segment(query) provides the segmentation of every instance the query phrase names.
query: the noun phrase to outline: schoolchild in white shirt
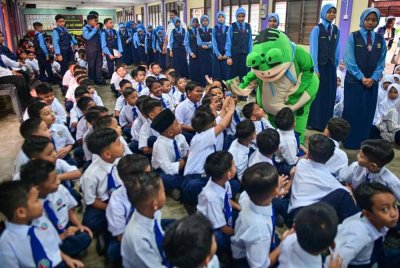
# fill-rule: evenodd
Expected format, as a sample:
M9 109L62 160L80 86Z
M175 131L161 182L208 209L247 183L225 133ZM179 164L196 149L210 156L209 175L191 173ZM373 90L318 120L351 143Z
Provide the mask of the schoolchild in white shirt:
M118 119L119 119L119 123L122 129L123 134L129 142L132 138L131 135L131 130L133 123L139 116L140 111L136 105L137 100L138 98L138 94L136 90L132 88L126 88L123 93L124 99L125 97L126 104L121 111L121 112Z
M344 142L344 141L349 133L351 127L347 120L339 117L331 118L328 122L323 134L333 140L335 144L335 150L333 156L327 161L326 165L333 175L337 177L342 169L347 167L349 163L348 164L348 159L347 155L340 147L340 142Z
M173 112L175 108L173 103L172 100L168 94L162 93L162 87L160 82L153 77L148 77L146 80L146 84L150 91L150 97L154 98L161 101L163 109L167 108L171 110Z
M146 155L152 155L153 146L155 142L159 135L159 133L150 127L152 121L162 110L162 102L154 98L149 98L144 101L141 105L142 109L142 114L145 119L139 133L139 137L138 148Z
M259 105L254 102L250 102L245 105L242 110L243 116L247 119L251 120L254 124L256 129L256 134L257 134L264 130L268 128L273 128L273 127L269 121L265 118L265 113L263 109L258 106Z
M250 157L254 153L254 149L250 146L256 135L255 132L255 126L251 120L245 119L236 125L236 133L237 139L232 142L228 151L232 154L235 162L236 168L236 177L240 182L244 173L248 166Z
M139 173L151 171L151 166L149 160L145 156L137 154L130 155L126 155L119 160L117 167L118 173L123 183L120 187L113 192L108 203L106 211L106 216L108 224L108 229L113 237L110 242L107 253L108 259L113 266L122 266L121 247L121 241L127 225L134 211L134 207L130 201L128 196L127 189L131 189L131 187L134 183L135 177Z
M157 79L158 80L165 78L166 78L161 72L161 68L159 63L151 63L149 67L150 67L150 69L151 75L150 73L149 77L153 77Z
M172 95L176 106L180 103L184 101L187 97L185 87L186 89L187 82L185 77L180 77L176 78L176 86L171 88L173 89L170 91L170 95Z
M265 162L274 165L273 157L279 148L280 140L279 132L272 128L270 128L263 131L258 134L256 139L257 143L257 150L250 156L249 161L249 167L250 167L258 163Z
M171 224L166 231L165 235L164 244L165 254L173 267L196 267L219 268L219 261L216 254L217 248L217 244L210 221L205 216L200 213L197 213L190 216L186 217Z
M146 85L145 81L146 79L146 70L140 67L140 66L138 67L133 69L131 73L131 75L133 78L132 84L133 86L137 91L139 95L140 96L144 95L148 95L150 94L149 89Z
M64 108L55 96L53 89L51 86L45 83L43 83L36 86L35 89L37 97L41 98L47 105L51 106L51 109L54 113L56 117L56 123L62 124L66 124L67 120L67 114Z
M119 86L119 93L122 95L118 96L118 97L115 103L115 107L114 112L115 117L118 118L123 108L126 104L125 97L124 99L123 93L125 89L133 87L132 82L126 79L124 79L120 81Z
M136 106L138 110L138 116L134 121L131 128L131 142L129 145L130 150L134 153L139 153L139 139L140 131L142 126L146 120L146 119L143 115L142 109L142 105L146 100L151 99L151 97L146 95L143 95L138 97L136 104Z
M77 108L82 112L82 116L78 121L76 129L76 133L75 137L78 144L82 144L82 139L88 128L86 119L85 115L87 114L88 110L92 108L92 107L96 107L96 104L92 98L90 97L82 96L77 103Z
M120 90L120 82L124 79L130 81L132 84L133 80L130 74L128 74L126 68L127 66L124 64L118 64L115 69L115 71L112 75L110 82L110 86L113 93L117 94L115 95L117 96Z

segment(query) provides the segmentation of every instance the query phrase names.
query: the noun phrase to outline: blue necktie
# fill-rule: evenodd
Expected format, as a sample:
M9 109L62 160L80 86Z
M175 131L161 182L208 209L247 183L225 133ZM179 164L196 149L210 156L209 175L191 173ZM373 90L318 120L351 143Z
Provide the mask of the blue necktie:
M174 138L173 143L175 155L175 162L179 161L181 158L181 157L178 146L177 142Z
M243 26L240 22L239 26L240 24L240 32L243 33Z
M194 103L195 110L199 109L198 108L198 107L197 103Z
M164 237L158 225L157 220L154 220L154 230L157 246L157 247L162 259L162 263L163 265L169 267L167 268L172 268L172 266L168 261L165 255L163 247L163 243Z
M185 94L183 93L181 93L180 102L183 102L185 99Z
M371 178L370 180L369 176L370 175L369 171L366 175L366 182L370 183Z
M109 195L111 195L113 191L117 189L118 187L116 186L114 178L112 174L114 167L115 166L113 166L110 172L109 174L108 172L107 178L108 176L107 181L107 193L108 191Z
M234 115L234 120L236 124L240 123L240 118L236 110L235 109L234 113L233 117Z
M141 83L139 83L138 90L139 94L142 90L142 86Z
M272 237L271 242L270 251L274 250L278 245L277 244L275 231L276 223L276 216L275 211L272 207L272 214L271 218L272 222Z
M160 99L162 103L162 107L165 108L167 108L167 106L163 98Z
M28 235L30 236L30 243L32 251L33 258L35 263L35 267L40 267L38 268L47 267L52 267L52 261L48 258L44 249L41 243L37 237L35 233L34 226L31 226L28 231Z
M52 208L51 209L49 200L45 200L45 201L43 204L43 206L48 217L50 221L56 229L59 234L62 234L65 230L65 228L59 225L59 220L56 214Z
M383 237L381 237L376 240L375 239L372 255L371 253L370 263L371 267L385 267L384 248L383 241Z
M176 90L175 86L173 86L172 89L172 93L174 94Z
M134 212L135 208L132 204L131 207L129 211L127 211L126 217L127 219L126 218L126 223L128 223L132 216Z
M51 138L51 142L53 145L55 152L57 152L57 150L54 138L52 136Z
M227 224L229 227L233 227L232 216L232 208L229 202L229 198L228 191L226 191L224 201L224 211L225 217Z
M261 126L262 131L264 131L265 128L263 122L261 121L260 120Z
M132 109L133 119L137 118L138 116L137 110L136 107L133 107Z

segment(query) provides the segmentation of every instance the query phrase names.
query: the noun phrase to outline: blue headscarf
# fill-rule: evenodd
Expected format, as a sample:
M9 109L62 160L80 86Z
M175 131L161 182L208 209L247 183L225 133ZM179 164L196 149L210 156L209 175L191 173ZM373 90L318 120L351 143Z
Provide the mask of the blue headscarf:
M271 17L275 18L277 22L277 26L275 27L278 27L280 22L279 17L280 16L276 13L273 13L269 14L267 18L267 23Z
M336 6L330 3L326 4L322 7L320 14L320 18L324 21L328 23L332 23L327 20L326 19L326 14L328 13L329 9L334 8L336 9Z
M360 28L367 30L364 27L364 22L367 16L371 13L376 13L377 17L377 22L378 22L375 28L377 27L380 20L380 11L378 9L374 8L370 7L372 8L368 8L363 11L360 18Z
M194 20L195 20L199 21L197 17L193 17L190 22L190 26L193 27L195 26L193 26Z
M137 24L136 30L139 32L140 31L144 31L144 26L141 24Z
M239 7L236 11L235 15L236 17L237 18L239 14L244 14L246 17L246 11L243 7Z
M226 16L225 12L221 11L218 11L216 15L217 19L217 23L220 24L222 24L218 22L218 18L221 14L224 18L224 20L226 20Z
M200 27L204 27L208 28L209 26L210 21L208 16L206 15L202 15L200 19ZM208 25L207 26L203 26L202 23L203 19L206 19L208 21Z
M129 29L131 29L133 22L132 21L128 21L126 24L126 28Z
M176 16L176 17L173 18L173 22L176 29L177 27L176 25L177 21L181 22L180 18ZM182 26L178 27L181 28L181 27Z
M153 25L152 24L148 24L147 29L147 30L152 29L153 29Z
M119 29L124 28L126 28L124 23L122 22L120 22L119 25Z

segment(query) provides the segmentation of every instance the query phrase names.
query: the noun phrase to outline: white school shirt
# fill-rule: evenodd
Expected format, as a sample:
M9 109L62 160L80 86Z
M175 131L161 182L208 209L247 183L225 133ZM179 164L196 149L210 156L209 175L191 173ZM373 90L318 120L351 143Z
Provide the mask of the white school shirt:
M94 203L96 198L100 199L102 201L106 201L110 199L110 194L107 190L108 175L112 169L112 173L114 180L115 184L117 187L122 184L122 182L118 174L117 167L118 159L113 163L111 164L104 161L99 157L92 162L86 170L81 177L80 182L84 200L86 205L90 205Z
M100 106L104 107L104 104L101 97L96 93L98 92L95 92L92 96L93 101L96 103L96 106Z
M272 205L266 206L259 206L255 204L249 199L245 203L240 212L235 224L235 232L231 239L231 246L233 258L238 259L246 258L250 267L268 267L270 264L269 256L271 243L273 236L273 224L272 220L273 210Z
M34 261L32 250L30 242L31 239L27 232L31 226L29 225L17 224L7 221L5 223L6 227L0 238L0 267L15 268L36 268ZM62 242L56 230L51 223L51 222L42 216L43 220L40 226L37 226L34 230L36 236L41 243L47 256L52 262L53 268L62 262L59 246Z
M224 141L224 133L220 133L216 138L217 139L216 144L216 151L221 151L223 149ZM220 125L222 121L223 120L221 116L218 115L215 120L216 124L216 125Z
M161 98L153 95L154 94L150 94L150 98L151 97L158 100L162 101L163 100L166 106L165 108L163 105L163 109L166 108L171 109L169 110L174 111L175 108L174 103L172 99L169 94L162 93L162 97Z
M331 174L332 174L337 177L339 174L340 170L348 166L348 159L347 155L344 151L339 148L339 143L336 141L332 139L332 140L335 144L335 148L334 153L331 158L327 161L325 165L330 170Z
M37 59L29 60L31 59L26 59L25 62L25 64L29 66L30 68L36 72L39 72L39 68L38 61Z
M70 125L71 127L72 123L77 123L79 120L83 115L82 111L78 108L77 103L74 103L74 104L71 110L70 111Z
M133 117L133 114L132 109L135 108L138 115L139 117L140 112L138 108L136 106L132 106L128 104L126 104L122 109L119 116L119 123L121 127L123 127L129 124L133 124L133 123L136 118Z
M116 101L114 110L117 111L121 112L124 106L128 104L127 103L123 95L122 95L118 97Z
M236 128L237 124L245 119L243 115L242 111L240 107L236 106L235 111L235 112L239 118L239 122L235 121L235 118L233 114L231 123L227 129L227 134L234 135L236 134ZM268 122L269 124L269 121Z
M85 142L84 140L83 147L83 148L85 156L85 160L88 161L92 160L93 161L100 157L99 156L99 155L91 153L87 146L86 140ZM124 156L127 155L132 154L132 152L129 147L129 146L125 140L121 135L119 138L119 139L124 148ZM87 131L90 133L92 133L93 132L92 128Z
M178 103L180 103L187 99L187 97L186 92L182 92L177 89L176 89L174 93L168 95L170 95L173 99L175 107L176 106L180 104ZM182 101L181 102L182 95L184 96L184 100ZM173 92L171 88L170 93Z
M248 166L250 167L256 164L261 163L271 163L269 164L274 165L272 159L268 157L263 155L259 150L258 148L250 157Z
M131 128L131 132L132 140L137 141L138 143L139 139L140 130L143 124L146 120L141 113L139 113L139 117L134 121L132 126Z
M346 267L350 264L355 265L369 264L373 249L375 240L385 236L388 230L385 226L381 231L376 229L367 218L361 216L361 212L360 212L344 220L342 224L338 225L338 231L335 240L335 246L334 253L335 255L339 254L343 259L342 268ZM329 264L329 258L327 258L326 263L328 268Z
M181 133L173 139L168 138L162 135L159 136L154 144L153 148L152 157L151 163L153 168L156 169L160 168L163 172L169 175L174 175L179 173L179 161L176 161L175 148L174 150L173 140L176 140L179 152L181 158L186 155L189 149L189 146L186 141L185 137Z
M82 116L78 122L76 129L76 140L79 140L83 138L84 132L85 134L88 128L87 123L86 117L85 119L84 115L83 118Z
M227 191L228 193L229 199L233 198L230 185L228 180L223 187L217 184L210 178L207 183L202 190L198 197L197 211L200 212L207 217L211 224L213 229L218 229L228 224L227 223L224 212L224 205L225 195Z
M133 88L137 91L139 96L146 95L150 95L150 93L149 89L146 85L145 82L140 82L140 83L142 87L142 89L139 93L139 82L138 82L135 80L133 80L132 83Z
M366 181L367 175L370 182L380 183L386 186L392 190L397 200L400 200L400 181L397 176L396 176L389 170L385 167L381 168L381 169L378 173L374 173L368 172L367 168L361 167L356 160L349 166L341 170L338 179L351 185L353 190L354 190L361 184Z
M285 131L283 131L278 129L279 137L280 135L280 140L279 149L276 154L276 162L280 163L285 162L289 165L296 165L299 159L297 156L298 150L296 138L293 130Z
M75 79L72 79L69 84L68 87L68 89L66 93L65 98L70 101L76 102L75 95L75 91L76 89L79 85Z
M179 103L175 110L175 115L178 122L180 124L191 126L191 122L194 115L196 111L195 104L187 98L183 102ZM198 107L201 105L198 101L197 106Z
M125 186L122 184L119 188L115 190L111 196L106 209L106 216L108 224L108 231L114 236L122 235L125 231L126 226L130 219L130 214L132 206L129 200Z
M48 200L50 206L56 215L58 219L58 225L63 228L65 228L69 222L69 210L77 206L78 204L77 202L68 190L64 185L60 184L57 191L53 193L48 194L46 198L42 201ZM46 212L44 208L44 213L47 217Z
M245 146L239 143L238 139L235 139L231 144L228 151L232 154L236 167L236 171L238 179L241 181L243 174L247 168L247 166L248 168L250 147L249 146Z
M55 62L51 63L52 70L53 74L56 74L60 72L61 70L61 66L57 61L53 61Z
M150 125L151 125L151 120L149 119L147 119L144 121L139 133L139 149L144 149L142 148L148 147L148 138L152 136L154 136L158 138L160 135L157 131L153 130Z
M74 76L72 75L70 70L67 70L63 77L62 84L64 86L68 87L71 82L74 78Z
M255 130L257 135L264 130L266 130L268 128L274 128L268 120L264 118L260 119L262 120L253 121L254 127L255 125Z
M87 146L86 137L92 133L93 133L93 129L91 126L85 133L82 139L82 146L84 153L86 162L92 160L92 154L89 150Z
M291 194L288 212L289 213L297 208L307 206L319 202L324 197L335 190L342 189L348 191L348 189L339 182L330 172L324 164L318 163L308 159L302 159L297 163L296 171L291 188Z
M75 141L72 136L68 129L65 125L55 123L50 126L51 136L53 138L55 146L55 150L57 151L57 150L65 147L68 145L72 145L76 142Z
M119 83L124 79L125 79L131 82L131 84L133 80L130 74L126 74L122 79L117 73L118 72L114 72L112 75L110 82L110 84L114 84L116 90L119 90L120 88Z
M57 159L55 164L55 168L56 174L61 174L77 170L79 169L76 166L68 164L65 160L61 159ZM14 181L22 179L20 177L20 169L18 170L16 170L16 172L13 178ZM29 163L29 158L28 161Z
M82 68L87 68L88 66L88 62L83 59L79 58L78 61L79 66L84 67Z
M157 77L156 75L151 73L152 74L150 74L146 77L153 77L157 79L158 80L165 78L166 78L166 76L162 74L159 74Z
M166 267L162 265L162 259L157 246L154 230L155 219L157 219L157 223L163 235L163 231L160 225L161 217L161 211L157 211L154 215L154 219L148 218L141 214L136 210L135 210L127 226L122 239L121 248L121 252L123 264L123 267L128 268L134 268L141 267L145 268Z
M29 159L23 151L22 149L21 149L18 154L14 162L14 166L12 175L14 179L16 175L19 174L21 167L22 166L29 162Z
M201 133L196 133L192 140L190 145L188 158L185 166L184 175L197 174L204 174L204 165L207 157L211 154L216 151L215 149L217 141L217 138L215 134L215 128L211 128Z
M302 248L298 242L296 233L288 235L285 240L281 243L280 247L281 249L281 253L278 260L280 262L278 267L285 268L296 268L300 267L315 268L319 268L323 267L321 255L313 255L307 252Z
M65 124L67 121L67 114L65 110L63 105L59 102L57 98L54 98L54 99L51 105L50 106L51 109L54 113L56 117L56 123L61 124ZM30 117L28 113L28 109L26 109L23 115L23 121L25 121L29 119Z

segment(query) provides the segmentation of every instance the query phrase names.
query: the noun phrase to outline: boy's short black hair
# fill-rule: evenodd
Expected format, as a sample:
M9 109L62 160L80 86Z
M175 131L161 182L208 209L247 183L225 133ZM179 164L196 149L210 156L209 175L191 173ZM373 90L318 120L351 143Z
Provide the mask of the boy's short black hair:
M268 128L257 135L256 140L257 146L261 154L265 156L269 155L273 155L278 149L280 144L280 136L277 130L276 130L272 128Z
M28 105L28 114L30 118L40 118L40 112L43 108L47 106L47 104L38 99L33 101Z
M110 18L105 18L103 22L104 22L105 25L108 21L113 20Z
M95 130L86 137L86 141L89 151L93 153L94 154L100 155L105 149L118 139L119 137L117 133L114 129L108 128L100 128L102 129L97 129Z
M32 159L43 151L51 141L49 138L41 136L32 136L26 139L25 139L22 146L22 150L26 155L29 159Z
M122 95L126 98L127 97L137 91L133 88L129 87L125 89Z
M27 163L21 167L20 176L21 180L34 185L39 185L47 181L48 177L51 172L55 170L55 166L54 164L50 162L45 160L38 159L36 160L32 160Z
M254 165L248 168L244 173L242 177L242 186L249 196L250 200L257 204L259 204L263 202L267 199L271 197L278 185L279 174L276 168L269 163L263 162Z
M116 63L115 70L116 71L120 68L124 68L126 71L126 67L127 67L125 63L118 63L117 65Z
M157 66L161 67L161 65L159 63L153 62L150 64L150 68L153 68L151 67Z
M141 72L147 72L141 68L138 68L141 66L137 66L139 67L133 69L131 72L131 74L132 78L138 77L137 76L140 71Z
M215 120L215 116L211 111L209 107L205 109L199 109L204 106L201 106L195 113L194 117L192 119L191 123L193 128L195 132L200 133L208 129L214 124Z
M153 85L157 83L161 85L161 83L157 80L158 79L152 76L150 76L146 78L145 82L146 86L150 89L148 90L151 90Z
M369 161L374 163L380 168L391 162L394 158L395 154L394 155L393 145L389 142L385 140L381 139L371 139L363 142L362 142L361 146L361 150L366 157L367 157Z
M375 182L369 183L371 182L364 182L361 184L355 189L354 194L357 204L360 208L362 210L372 211L373 203L372 199L376 194L383 193L388 193L394 195L393 191L391 189L384 185L380 183Z
M68 68L74 65L76 66L78 64L74 61L70 61L69 63L68 61Z
M98 109L91 109L97 107L98 106L95 106L95 107L91 107L87 112L85 116L86 121L91 124L100 117L101 113Z
M34 118L30 118L21 123L20 128L20 133L23 138L26 139L32 136L33 134L38 128L42 121L40 118L38 118L32 117Z
M143 114L142 110L142 106L144 102L150 99L151 99L151 97L147 95L142 95L140 96L139 96L137 100L136 105L138 107L139 111L141 111Z
M335 209L327 203L320 202L315 204L302 208L295 217L295 229L298 242L302 249L309 253L314 255L319 254L328 248L332 243L337 233L338 218Z
M75 99L82 97L84 95L89 93L88 88L86 85L81 85L76 88L74 93Z
M93 10L89 12L89 15L94 15L99 16L99 13L96 11Z
M335 148L335 145L333 141L329 138L321 134L315 134L311 136L310 137L308 143L308 155L310 159L318 163L320 163L324 164L333 156Z
M145 202L150 198L156 196L160 190L161 184L162 183L160 175L157 173L152 171L152 172L141 173L136 175L134 180L132 184L127 186L127 193L131 203L137 206Z
M53 89L49 84L45 83L40 83L42 84L37 85L35 89L37 94L43 94L54 93Z
M87 17L87 21L93 20L94 19L98 19L98 16L94 14L89 14Z
M329 132L330 137L334 140L338 142L342 142L345 140L349 133L351 129L351 127L350 123L346 120L340 117L334 117L329 120L327 124L327 128Z
M290 108L286 107L284 107L276 114L275 119L274 121L277 128L283 131L287 131L293 129L295 121L294 113L293 112Z
M163 87L165 83L170 81L166 78L162 78L160 79L159 80L160 83Z
M129 154L131 155L126 155L119 160L117 167L118 173L121 179L124 183L124 184L128 181L129 181L133 180L135 175L145 172L145 170L149 165L150 167L150 163L148 158L142 155L136 154Z
M93 130L96 130L104 128L110 128L111 125L114 118L112 115L104 115L99 117L95 120L94 120L92 124Z
M240 142L241 141L246 140L253 136L253 135L255 132L255 126L253 122L251 120L245 119L237 124L236 127L236 136Z
M16 210L21 207L27 207L28 200L28 196L29 192L34 185L21 181L6 181L0 184L0 212L4 214L6 218L10 221L12 221Z
M43 26L43 24L39 22L35 22L34 21L33 26L35 30L38 28Z
M127 83L132 84L131 81L130 81L126 79L122 79L119 83L119 87L121 88L125 86L123 85L129 84Z
M251 119L252 113L253 115L254 106L257 104L254 102L251 102L247 103L247 104L243 106L242 110L243 116L247 119Z
M195 81L191 81L187 83L185 87L185 92L187 93L192 91L195 90L196 87L201 87L201 84L199 82ZM176 81L178 81L177 79Z
M80 98L77 103L77 106L82 112L87 110L88 108L89 103L94 102L94 100L90 97L85 96L81 98Z
M222 179L225 174L232 168L233 162L233 158L232 154L227 151L218 151L209 155L206 159L204 167L205 173L214 180L218 180Z
M146 99L141 105L141 111L144 115L148 117L148 116L154 109L154 108L158 107L162 107L162 103L160 100L152 98L148 99Z
M58 13L55 17L55 21L57 21L61 19L65 19L65 17L63 15L59 14Z
M93 80L89 79L86 79L81 82L81 86L85 86L90 87L95 86L95 82Z
M213 230L210 222L202 213L197 213L190 216L186 217L171 224L166 230L163 244L164 244L165 253L168 259L174 267L185 268L200 267L201 265L210 253L212 245L213 235Z
M206 93L208 94L204 95L201 101L201 106L208 106L212 104L212 101L214 97L211 93Z
M79 71L84 71L84 68L79 65L75 62L74 61L74 65L75 65L73 69L74 71L74 77L75 75L75 71L76 73L79 69Z

